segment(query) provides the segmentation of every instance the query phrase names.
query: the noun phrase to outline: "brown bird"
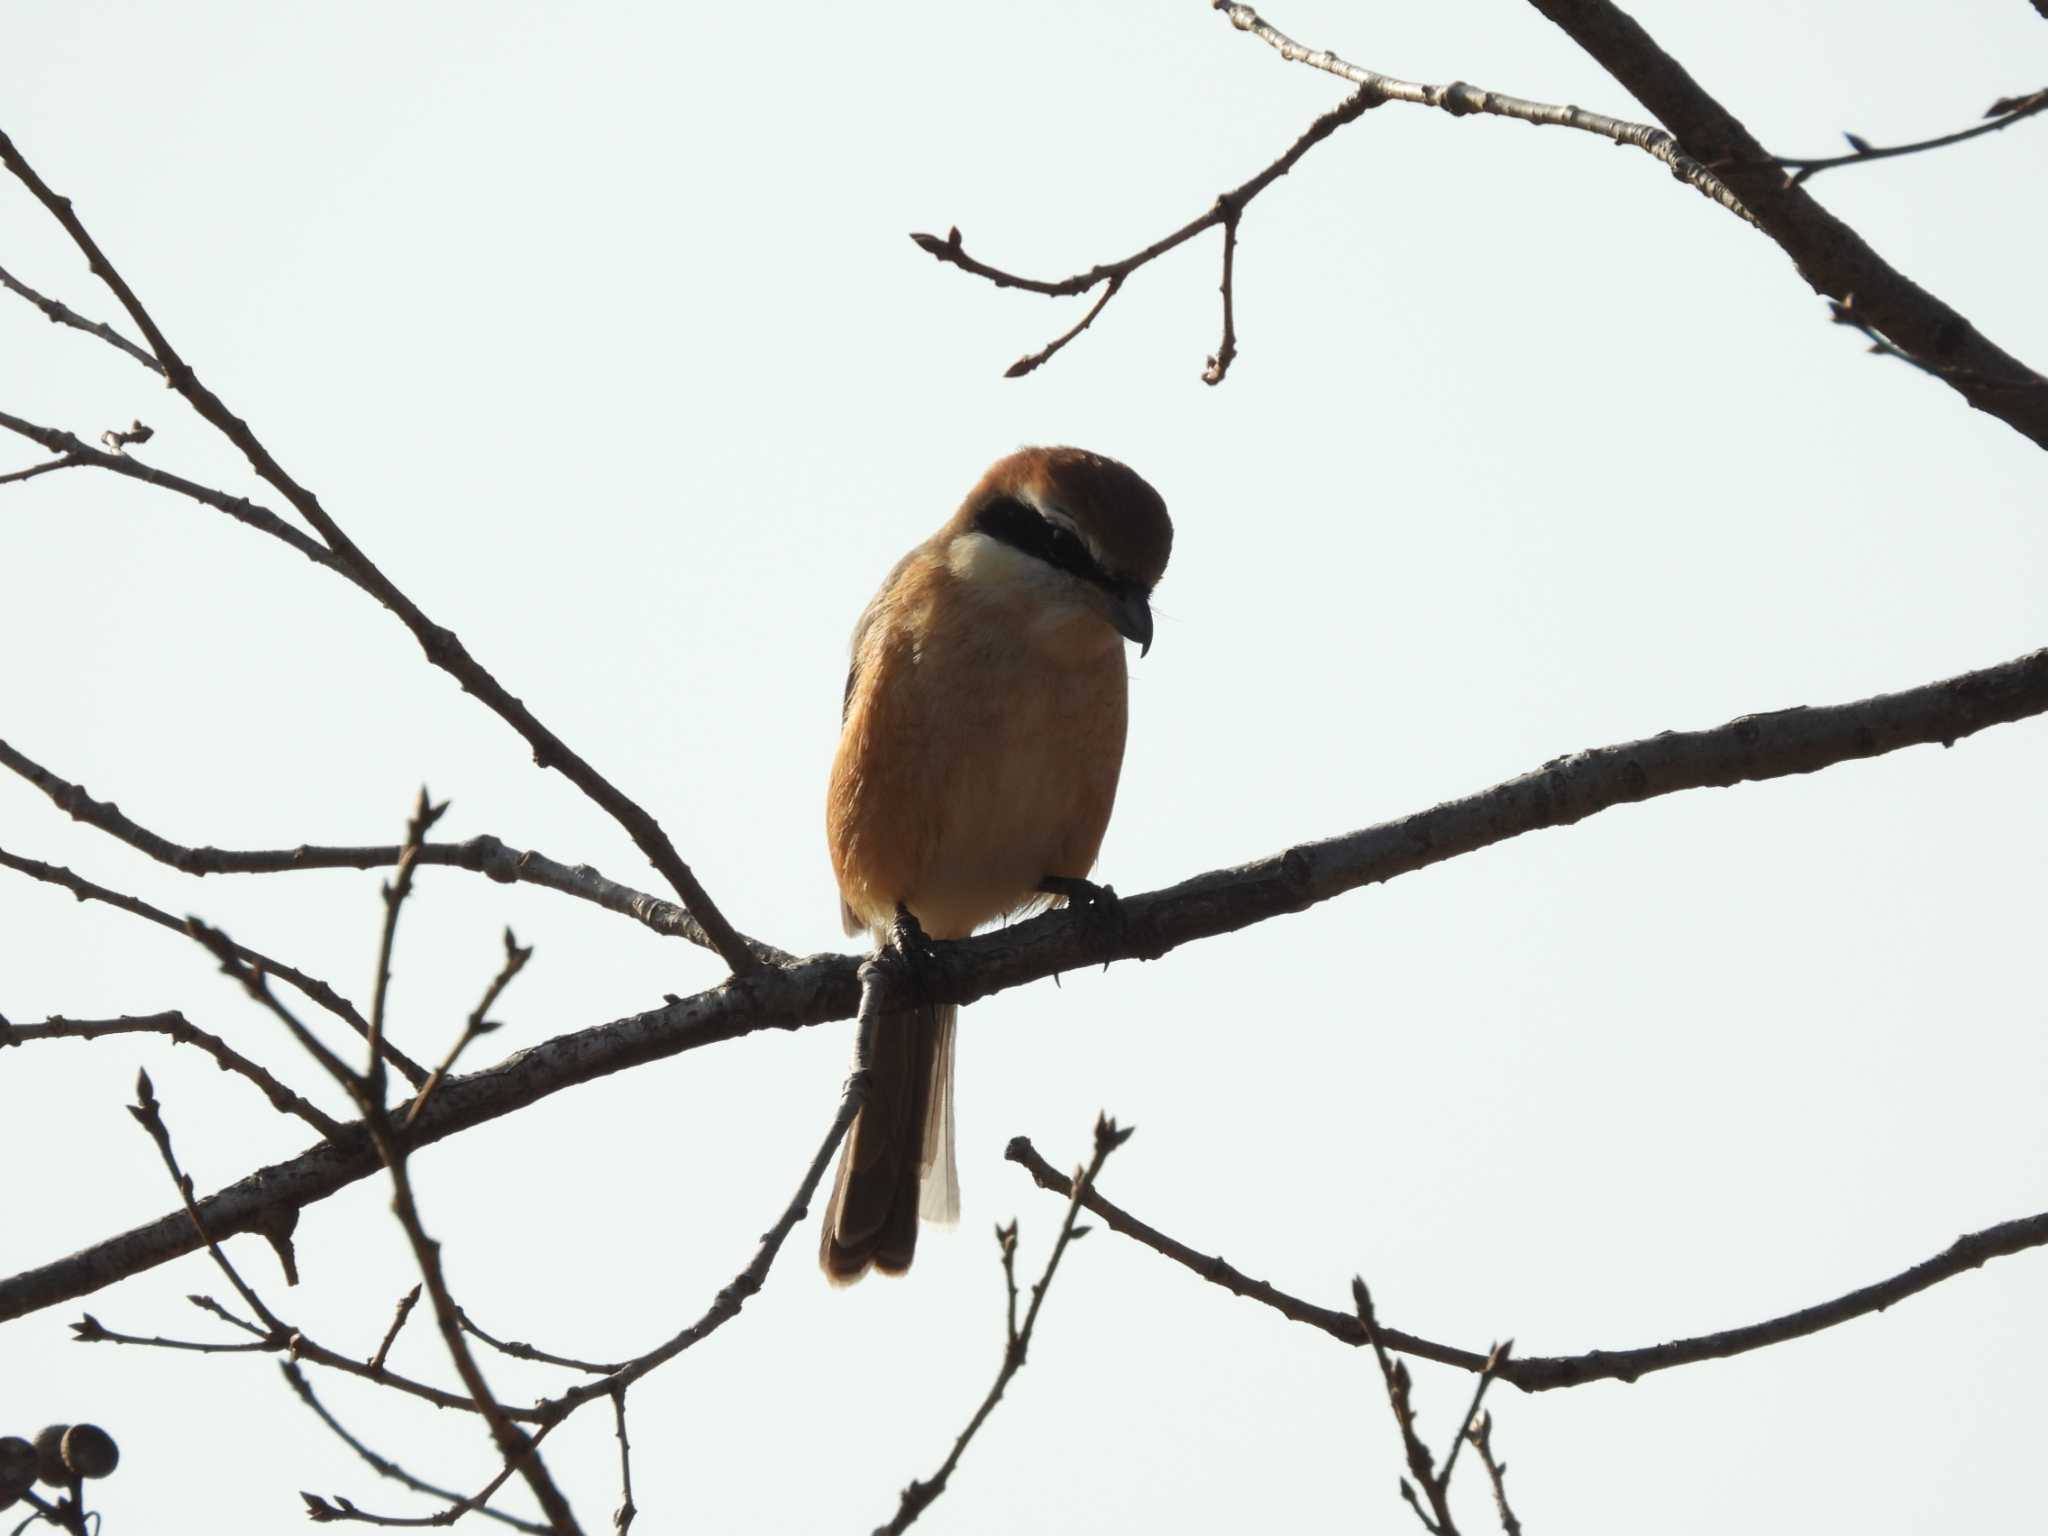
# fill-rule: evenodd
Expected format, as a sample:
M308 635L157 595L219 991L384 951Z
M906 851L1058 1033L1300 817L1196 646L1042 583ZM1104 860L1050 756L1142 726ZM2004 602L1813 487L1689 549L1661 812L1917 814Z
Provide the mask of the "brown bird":
M994 463L947 523L896 565L857 623L827 804L827 834L847 931L890 943L901 907L931 939L963 939L984 923L1064 897L1099 895L1087 882L1112 810L1123 756L1127 713L1126 638L1148 651L1154 631L1149 596L1169 560L1173 529L1162 497L1135 472L1110 458L1070 447L1027 448ZM959 1199L953 1148L953 1044L955 1007L914 1008L881 1017L872 1046L868 1096L850 1131L822 1232L821 1266L836 1284L850 1283L872 1267L901 1274L912 1262L920 1217L956 1220Z

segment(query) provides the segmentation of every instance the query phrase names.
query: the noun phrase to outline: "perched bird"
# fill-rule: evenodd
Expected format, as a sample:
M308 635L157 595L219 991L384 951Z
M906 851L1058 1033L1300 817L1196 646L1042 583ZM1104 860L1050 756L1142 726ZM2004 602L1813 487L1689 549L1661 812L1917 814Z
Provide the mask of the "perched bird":
M931 939L963 939L984 923L1055 899L1096 894L1086 883L1111 814L1123 758L1127 711L1126 638L1148 651L1154 633L1149 598L1169 559L1173 529L1162 497L1121 462L1071 447L1031 447L995 462L946 524L897 563L857 623L827 804L827 833L846 931L889 944L902 908ZM948 1222L959 1212L953 1145L953 1006L922 1006L881 1017L872 1042L868 1096L848 1136L823 1229L820 1264L834 1283L850 1283L871 1268L901 1274L912 1262L920 1215Z

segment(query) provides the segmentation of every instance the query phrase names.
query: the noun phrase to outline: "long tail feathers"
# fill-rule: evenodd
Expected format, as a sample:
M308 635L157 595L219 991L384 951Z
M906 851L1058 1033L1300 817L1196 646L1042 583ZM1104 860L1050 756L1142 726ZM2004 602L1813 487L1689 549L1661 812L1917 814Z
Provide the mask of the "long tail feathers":
M885 1015L878 1022L871 1051L867 1100L849 1132L822 1231L819 1263L834 1284L851 1284L872 1267L893 1275L908 1270L914 1256L919 1217L949 1223L958 1216L958 1188L954 1149L952 1066L956 1007L938 1006Z

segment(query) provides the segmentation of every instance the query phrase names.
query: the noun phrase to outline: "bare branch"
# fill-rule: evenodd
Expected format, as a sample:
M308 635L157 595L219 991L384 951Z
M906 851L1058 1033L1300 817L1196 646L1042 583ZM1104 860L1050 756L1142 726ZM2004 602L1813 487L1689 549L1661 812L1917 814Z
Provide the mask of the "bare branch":
M1707 731L1673 732L1562 757L1491 788L1337 838L1302 844L1238 868L1212 871L1166 889L1121 900L1121 923L1106 952L1116 958L1159 958L1183 944L1242 928L1544 828L1566 826L1611 808L1682 791L1801 774L1926 743L1950 744L1987 727L2048 712L2048 651L2037 651L1992 668L1852 703L1744 716ZM426 1145L597 1077L768 1029L799 1029L851 1016L860 1004L859 957L830 954L798 960L664 1006L544 1041L497 1065L447 1080L407 1134L410 1145ZM966 941L935 944L927 983L933 1001L964 1003L1105 958L1105 934L1086 914L1057 911ZM345 1127L343 1138L261 1171L201 1202L210 1230L225 1235L314 1203L374 1171L379 1164L358 1127ZM0 1320L69 1299L192 1250L190 1235L178 1214L95 1244L82 1252L0 1281ZM909 986L892 962L878 970L890 989Z
M390 1351L420 1298L424 1283L417 1283L402 1295L395 1308L393 1318L377 1349L368 1363L371 1370L380 1370L384 1367Z
M275 1351L279 1346L267 1337L244 1341L215 1341L175 1339L166 1337L133 1335L106 1328L92 1313L84 1313L79 1320L69 1325L76 1343L108 1343L201 1353L238 1353Z
M1794 173L1789 184L1797 187L1826 169L1921 153L1959 143L2005 129L2048 108L2048 90L2040 90L2024 96L1998 99L1984 115L1990 120L1963 130L1895 146L1875 147L1853 134L1843 134L1852 146L1850 154L1813 158L1774 157L1773 164Z
M457 1060L473 1041L499 1026L486 1017L489 1010L531 957L533 948L519 946L509 925L502 934L506 957L500 970L486 989L481 1001L465 1022L465 1026L443 1060L436 1067L407 1110L402 1124L409 1127L421 1112L437 1086L452 1070ZM417 853L418 844L411 847Z
M42 791L60 810L161 862L190 875L253 874L340 869L368 870L395 865L404 851L402 845L338 846L304 845L276 850L233 850L180 844L138 824L111 802L96 800L81 786L60 777L0 739L0 764ZM416 853L417 864L455 867L479 873L501 883L530 883L584 900L634 919L661 935L681 937L703 947L712 947L709 938L682 906L613 881L589 865L566 866L535 850L518 851L488 833L457 843L423 843ZM783 964L792 958L786 952L753 938L745 940L766 964Z
M1993 344L1960 314L1891 267L1856 232L1813 200L1807 189L1794 185L1752 135L1632 18L1609 0L1530 0L1536 9L1564 31L1676 134L1691 155L1714 168L1738 195L1760 229L1786 252L1815 293L1854 305L1872 326L1974 406L2009 425L2038 445L2048 448L2048 380Z
M455 1503L464 1502L461 1495L423 1480L399 1464L375 1452L342 1425L318 1398L303 1373L293 1362L281 1363L281 1369L296 1395L325 1424L329 1430L379 1474L413 1490ZM480 1503L469 1507L476 1512L520 1531L547 1533L549 1526L494 1509Z
M1738 197L1709 168L1684 152L1676 137L1662 128L1625 121L1574 106L1542 103L1479 88L1458 80L1433 86L1394 78L1346 61L1325 49L1312 49L1292 39L1264 20L1251 5L1212 0L1213 8L1223 13L1234 27L1260 38L1284 58L1343 78L1379 101L1392 101L1437 108L1456 118L1483 113L1542 126L1561 126L1591 133L1620 145L1640 149L1664 164L1674 177L1744 220L1751 218Z
M1352 1285L1356 1319L1379 1367L1392 1412L1400 1434L1409 1471L1429 1501L1430 1511L1425 1513L1408 1478L1401 1481L1399 1492L1431 1536L1459 1536L1448 1507L1447 1478L1437 1475L1433 1456L1415 1428L1415 1416L1411 1401L1412 1382L1404 1362L1394 1362L1380 1336L1368 1287L1361 1278L1354 1277ZM1481 1389L1490 1377L1482 1375Z
M0 866L70 891L79 901L98 901L181 935L189 934L188 920L178 918L136 898L89 881L66 868L19 856L0 848ZM367 1024L355 1007L327 983L237 943L232 949L239 962L286 981L319 1007L345 1022L360 1035L367 1036ZM426 1071L387 1044L386 1051L391 1061L411 1083L425 1082Z
M418 849L430 829L448 809L449 801L435 805L423 785L407 829L393 879L384 885L382 893L385 908L374 978L368 1036L369 1058L367 1069L359 1080L366 1098L381 1110L385 1099L385 1063L380 1048L384 1035L392 957L400 913L411 890ZM432 1077L421 1089L421 1097L431 1089Z
M4 270L0 268L0 285L23 297L39 309L54 323L62 324L95 336L124 352L147 368L160 375L164 373L163 366L148 351L103 322L89 321L59 301L43 295Z
M1653 1372L1746 1353L1802 1337L1886 1308L1989 1261L2048 1245L2048 1212L2005 1222L1958 1238L1946 1250L1892 1277L1820 1304L1755 1324L1650 1346L1623 1350L1594 1350L1580 1355L1508 1358L1497 1369L1501 1378L1527 1393L1564 1388L1602 1380L1634 1381ZM1236 1295L1251 1299L1355 1347L1367 1342L1354 1316L1315 1304L1248 1277L1219 1258L1206 1256L1149 1226L1092 1190L1083 1203L1108 1226ZM1390 1350L1475 1372L1485 1371L1489 1356L1381 1326L1378 1335ZM1025 1168L1039 1185L1058 1195L1071 1195L1071 1182L1044 1159L1024 1136L1009 1142L1005 1157Z
M1235 225L1245 206L1279 178L1287 174L1312 147L1380 102L1363 91L1318 117L1302 135L1270 165L1233 190L1219 196L1210 209L1169 234L1122 260L1098 265L1060 280L1031 279L994 267L966 254L957 226L943 239L927 233L912 233L911 239L930 256L1004 288L1013 287L1054 297L1079 295L1103 283L1107 290L1078 324L1041 350L1012 364L1004 376L1016 377L1034 370L1090 325L1131 274L1213 226L1227 225L1226 255L1234 241Z
M1484 1413L1470 1430L1467 1437L1480 1455L1491 1484L1498 1517L1505 1536L1521 1536L1522 1528L1507 1500L1504 1485L1506 1466L1494 1458L1491 1441L1492 1421L1490 1413Z
M195 1234L248 1307L272 1334L283 1333L283 1325L241 1275L209 1232L195 1203L193 1181L179 1166L148 1072L139 1070L136 1081L137 1102L128 1111L152 1138L181 1198Z
M466 1311L458 1308L458 1321L467 1332L490 1347L510 1357L532 1362L552 1365L597 1375L611 1375L625 1368L621 1362L599 1363L545 1351L529 1343L499 1339L476 1325Z
M901 1491L897 1513L875 1536L901 1536L945 1490L968 1445L1002 1399L1009 1382L1024 1365L1039 1315L1060 1260L1070 1242L1079 1234L1076 1224L1087 1195L1109 1155L1131 1138L1132 1128L1120 1128L1106 1114L1099 1116L1095 1129L1093 1154L1086 1168L1077 1171L1066 1213L1040 1278L1031 1288L1031 1300L1021 1327L1016 1321L1017 1292L1014 1271L1017 1223L996 1230L1008 1295L1005 1351L995 1380L940 1467L929 1479L914 1480Z
M0 1021L0 1049L38 1039L74 1039L91 1040L126 1034L150 1033L168 1036L174 1043L195 1047L212 1057L223 1071L231 1072L256 1085L276 1110L301 1118L327 1138L341 1134L341 1124L285 1086L261 1066L238 1053L219 1038L191 1024L180 1011L168 1010L154 1014L98 1020L76 1020L56 1016L38 1023L14 1025Z
M234 414L203 382L170 342L77 217L70 201L47 186L5 133L0 133L0 160L60 224L141 331L172 387L241 452L258 475L279 492L317 533L354 579L407 626L428 658L515 729L531 746L537 766L558 770L621 825L675 890L734 974L744 974L760 964L713 903L653 816L609 781L549 729L469 653L454 632L436 624L367 557L323 507L315 495L286 472L244 420Z
M27 468L0 475L0 485L23 482L56 471L80 466L83 461L67 455Z
M0 427L41 445L77 465L101 469L169 491L209 507L281 541L306 558L361 587L361 581L333 553L270 510L247 500L154 467L124 453L112 453L92 446L68 431L42 426L0 410Z
M615 1412L616 1434L620 1450L621 1478L621 1502L613 1517L614 1528L623 1536L628 1532L637 1514L632 1489L631 1464L626 1412L626 1391L622 1388L611 1394Z

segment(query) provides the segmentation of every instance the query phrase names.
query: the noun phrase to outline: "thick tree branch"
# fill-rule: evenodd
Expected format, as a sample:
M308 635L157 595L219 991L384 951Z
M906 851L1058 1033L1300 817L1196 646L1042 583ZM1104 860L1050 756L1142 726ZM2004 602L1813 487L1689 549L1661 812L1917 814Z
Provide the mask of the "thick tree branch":
M527 740L537 766L558 770L626 830L711 938L715 949L736 975L760 965L696 879L654 817L563 742L466 650L456 634L433 621L353 542L312 493L284 470L249 426L214 394L173 346L75 214L70 200L49 188L5 133L0 131L0 160L56 219L139 328L170 383L202 417L233 444L262 479L282 494L357 581L407 626L431 663L444 670Z
M1633 19L1608 0L1530 0L1537 10L1562 29L1675 134L1690 155L1716 169L1743 202L1759 228L1791 257L1804 280L1820 295L1852 304L1868 323L1975 407L2007 423L2039 446L2048 447L2048 380L1994 345L1960 314L1894 269L1855 232L1789 180L1755 138Z
M2048 1212L2010 1221L1959 1237L1947 1249L1894 1276L1817 1305L1751 1325L1644 1347L1561 1356L1509 1358L1498 1364L1496 1375L1528 1393L1610 1380L1630 1383L1651 1372L1747 1353L1818 1332L1890 1306L1994 1259L2048 1245ZM1200 1277L1356 1347L1370 1342L1356 1315L1315 1304L1248 1277L1218 1257L1205 1256L1144 1223L1091 1188L1081 1202L1111 1228L1191 1270ZM1380 1326L1377 1336L1388 1349L1475 1372L1486 1370L1490 1356ZM1025 1168L1040 1186L1059 1196L1072 1196L1071 1181L1046 1161L1023 1136L1011 1140L1005 1157Z
M190 875L253 874L336 869L367 870L395 866L403 850L401 845L332 846L302 845L288 849L234 850L180 844L135 822L110 801L95 800L82 786L60 777L0 739L0 765L29 782L73 819L90 825L160 862ZM416 852L416 864L463 868L502 883L530 883L581 899L636 920L657 933L712 948L710 939L682 906L613 881L589 865L567 866L535 850L518 851L487 833L459 843L423 843ZM756 955L768 964L786 964L792 956L772 945L746 937Z
M1229 932L1540 829L1569 825L1607 809L1682 791L1801 774L1922 744L1950 744L1989 726L2048 712L2048 649L1918 688L1844 704L1744 716L1708 731L1673 732L1562 757L1488 789L1341 837L1300 845L1236 869L1216 870L1163 890L1124 899L1114 957L1157 958L1186 943ZM803 1028L853 1015L861 997L855 956L827 954L768 968L668 1006L546 1040L492 1067L448 1080L408 1134L412 1145L426 1145L600 1076L764 1030ZM1104 959L1102 926L1083 915L1056 912L963 942L936 945L926 981L937 1001L966 1002ZM219 1236L245 1230L323 1199L379 1166L359 1127L348 1127L341 1138L245 1178L201 1203L207 1224ZM192 1250L182 1217L167 1217L0 1283L0 1320L82 1295ZM908 988L890 964L883 979Z

